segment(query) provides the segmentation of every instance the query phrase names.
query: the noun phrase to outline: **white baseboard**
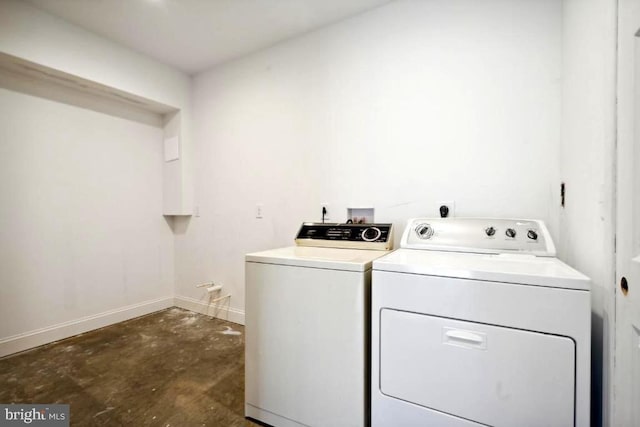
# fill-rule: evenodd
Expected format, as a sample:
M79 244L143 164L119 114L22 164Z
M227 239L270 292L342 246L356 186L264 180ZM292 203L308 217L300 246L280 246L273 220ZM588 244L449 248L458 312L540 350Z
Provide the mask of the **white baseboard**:
M182 296L176 296L174 299L174 305L178 307L202 314L208 315L235 323L243 325L245 324L245 311L228 306L228 301L226 304L223 300L219 307L215 307L215 304L210 304L206 301L198 300L193 298Z
M143 302L85 317L44 328L8 337L0 340L0 357L15 353L46 344L86 332L120 322L174 306L174 297L165 297L157 299Z

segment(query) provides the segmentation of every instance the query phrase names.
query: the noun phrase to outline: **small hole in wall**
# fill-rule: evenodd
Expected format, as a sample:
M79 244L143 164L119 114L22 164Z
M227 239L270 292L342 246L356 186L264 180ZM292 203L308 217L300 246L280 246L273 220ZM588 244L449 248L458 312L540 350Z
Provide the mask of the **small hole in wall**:
M622 292L624 296L627 296L629 288L628 287L628 283L626 278L624 277L622 277L620 285L621 289Z

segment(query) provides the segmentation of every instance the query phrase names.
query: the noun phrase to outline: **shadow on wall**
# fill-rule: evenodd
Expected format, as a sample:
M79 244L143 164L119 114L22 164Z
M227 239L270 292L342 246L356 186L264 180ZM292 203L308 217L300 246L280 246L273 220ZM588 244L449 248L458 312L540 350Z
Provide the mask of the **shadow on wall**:
M192 217L187 215L183 216L179 216L165 215L164 218L166 222L169 226L174 234L175 235L182 235L186 234L191 218Z
M603 366L606 366L607 361L604 358L604 349L609 347L604 343L608 341L608 337L603 337L603 334L608 330L604 328L604 319L599 314L592 312L591 323L592 321L591 340L592 344L591 351L591 425L597 427L602 426L603 380Z

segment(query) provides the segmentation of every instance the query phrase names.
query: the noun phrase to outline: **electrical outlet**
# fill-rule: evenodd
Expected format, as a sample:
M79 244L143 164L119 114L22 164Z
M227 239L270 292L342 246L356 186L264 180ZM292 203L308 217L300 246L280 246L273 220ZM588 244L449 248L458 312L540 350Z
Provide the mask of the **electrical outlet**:
M321 207L320 216L322 220L322 217L325 221L330 219L330 213L329 204L327 203L321 203ZM323 215L324 212L324 217Z
M446 217L454 217L455 215L455 201L440 201L436 203L435 217L441 217L441 207L445 205L448 211Z
M263 218L264 211L264 207L263 204L256 204L255 215L256 218L261 219Z

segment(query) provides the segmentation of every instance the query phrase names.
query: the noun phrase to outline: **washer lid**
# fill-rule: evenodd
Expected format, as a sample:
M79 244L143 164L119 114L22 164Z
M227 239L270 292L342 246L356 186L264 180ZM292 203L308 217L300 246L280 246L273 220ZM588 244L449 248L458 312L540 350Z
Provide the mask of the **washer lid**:
M245 258L247 262L251 262L282 265L328 269L351 271L365 271L371 269L373 260L385 255L390 251L353 249L344 249L317 247L293 246L247 254Z
M400 249L373 262L373 270L478 280L581 290L590 291L590 281L588 277L570 267L556 258L548 257L538 257L531 255L503 254L482 254L449 252L408 249Z

